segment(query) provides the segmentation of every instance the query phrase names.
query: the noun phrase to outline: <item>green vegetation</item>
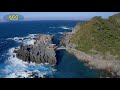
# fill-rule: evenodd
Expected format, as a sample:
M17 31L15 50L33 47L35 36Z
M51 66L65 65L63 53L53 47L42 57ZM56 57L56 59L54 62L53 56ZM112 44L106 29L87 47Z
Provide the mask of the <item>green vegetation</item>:
M120 14L116 14L112 16L111 16L107 19L102 19L102 17L98 16L97 16L93 18L89 21L85 23L78 24L76 25L80 26L80 30L77 30L77 31L72 38L71 37L70 43L72 43L76 44L76 49L77 49L84 52L91 54L97 54L98 52L102 54L102 55L106 55L106 53L110 53L112 55L116 55L118 56L117 59L120 59Z

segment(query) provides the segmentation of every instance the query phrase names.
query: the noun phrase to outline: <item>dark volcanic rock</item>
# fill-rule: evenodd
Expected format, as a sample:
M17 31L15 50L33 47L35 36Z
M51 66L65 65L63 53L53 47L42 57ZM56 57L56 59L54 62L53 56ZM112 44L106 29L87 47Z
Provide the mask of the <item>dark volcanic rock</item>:
M56 63L56 53L54 49L55 46L52 42L52 40L53 36L49 35L39 34L34 37L36 37L36 41L35 41L34 45L27 45L25 46L21 45L19 50L17 50L13 51L17 54L16 55L18 58L28 62L32 61L30 62L41 63L49 63L51 65L55 65Z

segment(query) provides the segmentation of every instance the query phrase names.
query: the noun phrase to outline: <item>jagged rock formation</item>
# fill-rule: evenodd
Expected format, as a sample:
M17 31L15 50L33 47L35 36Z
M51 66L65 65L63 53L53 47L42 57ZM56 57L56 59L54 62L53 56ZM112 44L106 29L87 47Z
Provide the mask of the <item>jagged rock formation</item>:
M53 44L52 40L53 36L49 35L41 34L39 34L35 36L36 42L35 40L34 45L21 45L19 50L17 50L13 51L16 53L17 58L21 59L28 62L43 63L49 63L51 65L55 65L56 63L56 53L54 49L55 48L55 44Z

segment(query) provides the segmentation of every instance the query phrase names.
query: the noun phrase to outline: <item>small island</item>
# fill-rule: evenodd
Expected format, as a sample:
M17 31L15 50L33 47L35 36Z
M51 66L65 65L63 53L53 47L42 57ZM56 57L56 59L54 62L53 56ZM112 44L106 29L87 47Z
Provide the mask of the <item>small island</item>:
M55 45L52 41L53 37L52 35L38 34L36 34L34 39L35 39L34 45L21 45L19 49L13 51L16 53L17 58L18 58L24 61L29 62L34 62L39 64L42 63L49 63L51 65L56 65L56 60Z

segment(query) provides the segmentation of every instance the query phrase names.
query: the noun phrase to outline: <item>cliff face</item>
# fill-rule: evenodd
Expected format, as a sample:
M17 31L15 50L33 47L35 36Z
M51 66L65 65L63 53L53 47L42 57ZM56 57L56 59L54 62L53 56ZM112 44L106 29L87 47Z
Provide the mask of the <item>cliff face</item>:
M17 52L16 53L17 58L21 59L28 62L32 61L30 62L41 63L49 63L51 65L55 65L56 63L56 54L54 48L55 46L52 42L52 40L53 36L49 35L39 34L35 36L36 41L35 41L34 45L30 45L20 46L20 49L13 52Z
M71 33L67 33L61 41L62 45L66 46L68 48L67 51L72 54L74 55L80 60L87 62L87 64L94 67L98 69L101 69L106 70L110 72L114 75L116 76L120 76L120 14L117 14L112 16L107 19L102 19L102 17L97 17L97 16L91 19L90 21L82 23L77 24L73 31Z

